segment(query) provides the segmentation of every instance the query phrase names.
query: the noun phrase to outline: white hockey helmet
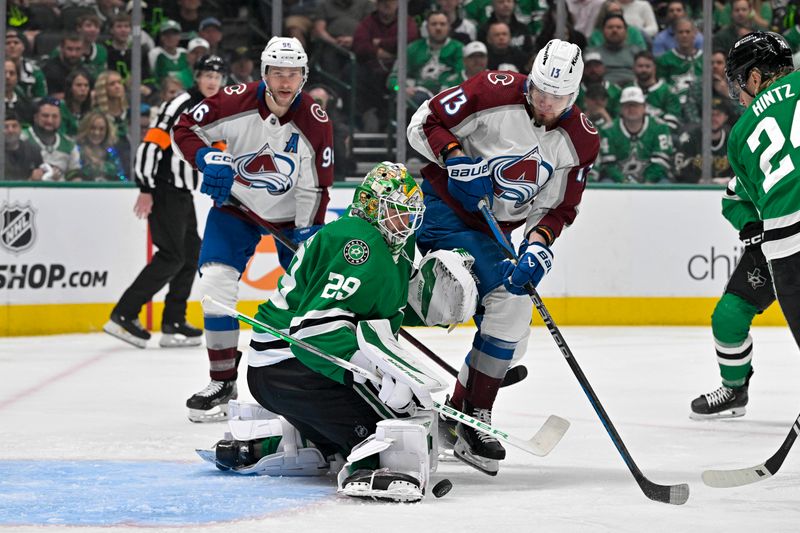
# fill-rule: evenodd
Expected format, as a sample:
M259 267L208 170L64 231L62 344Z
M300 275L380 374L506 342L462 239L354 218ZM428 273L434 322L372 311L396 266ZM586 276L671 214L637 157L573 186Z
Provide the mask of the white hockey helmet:
M297 38L291 37L280 37L276 36L271 38L261 55L261 77L265 78L267 70L269 66L283 67L300 67L302 70L303 81L298 92L302 89L308 78L308 57L301 43Z
M577 98L584 68L581 50L577 45L557 39L551 39L537 54L528 77L529 85L528 92L529 96L534 86L544 92L559 96L573 94L566 109L571 107Z

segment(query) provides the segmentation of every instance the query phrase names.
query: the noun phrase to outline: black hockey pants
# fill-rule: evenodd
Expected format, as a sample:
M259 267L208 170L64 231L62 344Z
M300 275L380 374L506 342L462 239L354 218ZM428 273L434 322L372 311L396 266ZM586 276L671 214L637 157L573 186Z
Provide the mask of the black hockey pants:
M326 457L338 452L346 457L354 446L375 432L377 423L383 418L351 387L340 384L308 368L296 359L292 358L273 365L248 368L248 384L251 393L258 403L267 409L282 416L298 430L302 436L314 443Z
M781 308L796 342L800 348L800 253L796 253L788 257L770 261L776 293Z

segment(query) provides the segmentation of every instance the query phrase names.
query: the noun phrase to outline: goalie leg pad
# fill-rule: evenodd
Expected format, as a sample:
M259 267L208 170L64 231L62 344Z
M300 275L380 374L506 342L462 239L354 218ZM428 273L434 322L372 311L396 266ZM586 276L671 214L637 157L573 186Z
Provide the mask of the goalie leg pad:
M475 313L478 300L478 289L470 269L475 259L463 249L455 250L439 250L427 254L422 260L418 270L410 281L408 302L420 318L429 326L458 324L469 320Z
M435 438L428 438L436 433L436 415L431 411L425 411L412 418L385 420L378 422L375 433L353 449L344 468L339 473L338 478L339 492L346 496L396 501L417 501L421 499L429 482L431 472L435 471L438 453ZM375 471L359 470L350 474L350 468L354 462L378 453L381 469ZM434 443L430 449L428 442Z

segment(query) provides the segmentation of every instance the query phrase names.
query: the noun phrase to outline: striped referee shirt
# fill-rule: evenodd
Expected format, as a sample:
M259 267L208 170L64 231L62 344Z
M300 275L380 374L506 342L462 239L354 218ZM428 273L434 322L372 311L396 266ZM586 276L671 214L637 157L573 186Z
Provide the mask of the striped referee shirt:
M194 87L161 104L157 116L151 123L148 131L136 152L135 167L135 176L137 184L142 192L151 192L153 188L166 186L189 191L196 189L202 178L202 174L185 161L171 148L170 129L182 114L204 99L203 95Z

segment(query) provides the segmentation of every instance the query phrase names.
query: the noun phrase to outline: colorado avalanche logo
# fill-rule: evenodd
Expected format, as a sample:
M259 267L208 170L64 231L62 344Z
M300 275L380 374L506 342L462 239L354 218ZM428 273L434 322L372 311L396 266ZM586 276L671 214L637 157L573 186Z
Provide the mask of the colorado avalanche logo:
M494 193L496 197L515 202L514 208L519 208L531 202L551 176L553 172L553 166L543 160L539 152L539 147L537 146L523 156L502 156L494 158L490 161L490 173L494 182Z
M295 169L295 164L291 158L273 152L267 144L257 152L238 156L234 161L234 167L237 174L236 181L251 189L265 189L269 194L277 196L284 194L293 187L293 176Z

